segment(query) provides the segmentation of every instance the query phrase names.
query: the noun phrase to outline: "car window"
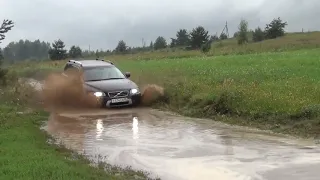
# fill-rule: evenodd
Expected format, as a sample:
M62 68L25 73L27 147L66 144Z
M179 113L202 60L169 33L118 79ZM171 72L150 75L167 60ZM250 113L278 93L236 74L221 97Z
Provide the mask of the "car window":
M121 71L117 68L113 66L107 66L105 67L98 67L86 69L84 71L84 80L87 81L92 81L110 79L124 79L125 77Z
M75 73L79 73L79 69L76 67L70 64L67 64L64 69L64 73L69 76L70 75L72 74L75 75Z

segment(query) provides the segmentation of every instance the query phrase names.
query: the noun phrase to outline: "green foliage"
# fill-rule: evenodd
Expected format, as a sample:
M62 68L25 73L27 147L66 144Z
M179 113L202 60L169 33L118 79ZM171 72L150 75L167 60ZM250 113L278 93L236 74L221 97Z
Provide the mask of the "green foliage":
M0 47L0 60L3 60L4 59L3 55L3 51Z
M270 23L266 25L265 30L265 35L266 39L274 39L278 37L284 36L285 35L285 31L284 28L288 25L287 22L282 22L282 21L279 16L277 19L273 19Z
M103 52L97 49L95 52L95 56L96 58L100 58L102 56Z
M228 39L228 37L226 33L221 33L219 39L222 40Z
M163 49L167 47L167 43L164 37L160 36L155 40L154 47L155 50Z
M218 37L217 35L212 35L214 36L210 36L210 41L212 42L214 42L220 39Z
M176 34L176 45L179 46L185 46L189 45L190 41L190 36L187 31L186 29L180 29Z
M0 85L5 85L6 78L5 78L8 71L6 70L8 69L4 69L2 68L3 62L2 50L0 47Z
M209 40L208 42L202 45L201 50L203 53L208 53L210 51L212 43L212 40Z
M149 46L150 50L153 50L154 46L153 41L151 41Z
M51 60L62 60L66 58L67 56L67 50L63 49L65 48L65 45L63 41L59 39L59 40L53 42L55 43L52 43L52 49L50 46L49 53L48 51L49 55L49 56Z
M170 48L176 47L177 45L177 40L173 38L171 38Z
M9 20L4 19L0 27L0 44L1 42L1 41L5 39L5 34L12 29L13 26L14 28L14 24L13 21ZM7 70L2 68L3 60L2 50L0 48L0 77L1 83L4 82L5 82L5 77L7 73Z
M234 33L233 38L237 38L239 34L238 30L237 32Z
M80 47L78 46L73 45L72 47L71 45L71 47L68 54L69 54L69 57L73 58L77 58L82 57L82 51Z
M253 33L252 40L254 42L259 42L264 40L265 34L259 26L258 29L257 27Z
M13 26L14 28L14 24L12 20L5 19L5 21L4 19L0 27L0 44L1 42L1 41L5 39L5 34L12 29Z
M197 49L201 48L201 46L209 41L210 36L208 35L208 31L203 27L201 26L199 26L195 28L191 31L190 36L190 44L192 48Z
M4 57L5 61L8 62L12 63L21 61L29 59L29 60L38 59L47 59L48 57L48 52L50 48L50 44L47 42L43 42L45 41L40 42L40 40L31 41L27 40L22 40L22 39L17 42L11 42L3 49Z
M248 43L248 22L246 20L242 19L238 27L238 31L237 40L239 45L241 45L247 43Z
M122 40L121 39L118 43L118 44L115 50L117 51L115 52L121 53L125 53L127 51L127 47L125 42Z

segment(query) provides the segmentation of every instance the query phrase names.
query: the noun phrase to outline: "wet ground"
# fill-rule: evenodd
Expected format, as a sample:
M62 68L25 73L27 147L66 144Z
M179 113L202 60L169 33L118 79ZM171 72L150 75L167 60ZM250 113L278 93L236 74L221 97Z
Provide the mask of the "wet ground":
M299 141L281 136L270 135L264 132L232 127L209 120L194 119L179 116L146 108L134 108L130 109L75 111L70 110L51 115L45 129L69 148L94 158L100 155L100 159L114 165L130 166L134 169L148 171L162 179L175 180L185 179L190 180L254 180L262 179L273 180L320 180L320 148L307 141Z

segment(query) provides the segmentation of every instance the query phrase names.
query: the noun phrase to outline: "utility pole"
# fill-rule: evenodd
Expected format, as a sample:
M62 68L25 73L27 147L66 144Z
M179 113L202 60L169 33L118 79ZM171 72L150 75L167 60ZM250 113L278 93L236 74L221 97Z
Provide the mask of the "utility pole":
M225 25L227 37L229 38L229 37L228 24L226 20L226 25Z
M145 42L143 37L142 40L142 47L145 47Z
M225 32L223 31L226 30L226 33L225 33L229 39L229 34L227 20L226 23L221 33L221 34Z

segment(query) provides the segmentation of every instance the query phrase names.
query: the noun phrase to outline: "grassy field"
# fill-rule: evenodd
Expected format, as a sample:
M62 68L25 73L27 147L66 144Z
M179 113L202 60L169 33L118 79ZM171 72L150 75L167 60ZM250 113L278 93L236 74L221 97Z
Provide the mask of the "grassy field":
M244 117L241 121L237 120L231 123L246 125L251 125L265 129L271 129L278 132L287 132L293 134L316 136L320 129L320 122L319 118L320 108L320 79L319 75L320 65L320 49L315 49L311 50L302 50L289 52L269 53L265 53L246 55L235 55L211 57L185 58L174 60L170 59L142 61L120 61L116 64L123 70L132 72L132 78L142 85L148 83L155 83L165 87L169 102L167 106L172 109L186 115L192 116L213 118L217 115L230 115L236 117Z
M166 90L166 96L168 101L162 106L189 116L212 118L216 118L222 115L227 115L234 118L234 122L227 120L231 123L253 126L265 129L269 129L279 132L286 132L292 134L311 136L317 136L320 129L319 119L320 109L320 97L318 94L320 90L320 78L318 74L320 67L320 49L305 49L294 51L221 56L183 58L171 59L138 60L134 61L124 60L115 61L116 65L123 71L130 71L132 74L132 79L142 86L148 84L157 84L163 86ZM19 71L23 74L29 73L36 68L38 72L44 72L61 70L65 61L59 62L47 62L34 65L19 67Z
M320 32L312 32L310 33L292 33L280 38L256 43L250 43L244 46L238 46L235 39L230 39L213 44L213 49L206 55L196 51L174 51L154 52L126 55L109 56L104 59L113 60L122 71L132 71L132 79L142 85L153 83L163 86L166 90L166 96L169 101L164 106L189 116L208 117L214 118L218 115L229 115L233 117L240 117L244 120L233 122L238 124L254 126L288 133L315 136L318 131L317 119L320 113L319 96L319 75L318 77L320 51L319 47L320 41ZM56 71L61 71L66 61L46 61L44 62L30 62L13 65L11 69L17 71L19 75L40 78L49 72Z
M188 116L211 118L233 124L251 126L289 134L310 137L317 137L320 131L320 78L319 74L320 64L320 32L299 34L291 34L282 38L240 46L236 45L235 39L213 44L213 49L206 55L196 51L177 51L152 52L139 54L110 56L104 59L112 59L122 71L131 71L132 79L142 86L148 84L157 84L163 86L166 91L165 98L156 107L172 110ZM0 139L1 167L0 179L126 179L140 173L129 171L113 170L106 173L101 169L88 166L89 162L80 157L75 160L71 160L65 157L73 157L72 153L62 148L46 144L47 135L39 130L40 123L48 118L46 114L34 109L28 111L24 108L29 101L35 100L28 90L22 89L16 85L10 85L11 91L1 89L0 99L2 103L0 116ZM61 71L66 61L45 61L43 62L28 62L16 64L10 67L10 72L7 78L9 83L17 76L31 77L40 79L50 72Z

